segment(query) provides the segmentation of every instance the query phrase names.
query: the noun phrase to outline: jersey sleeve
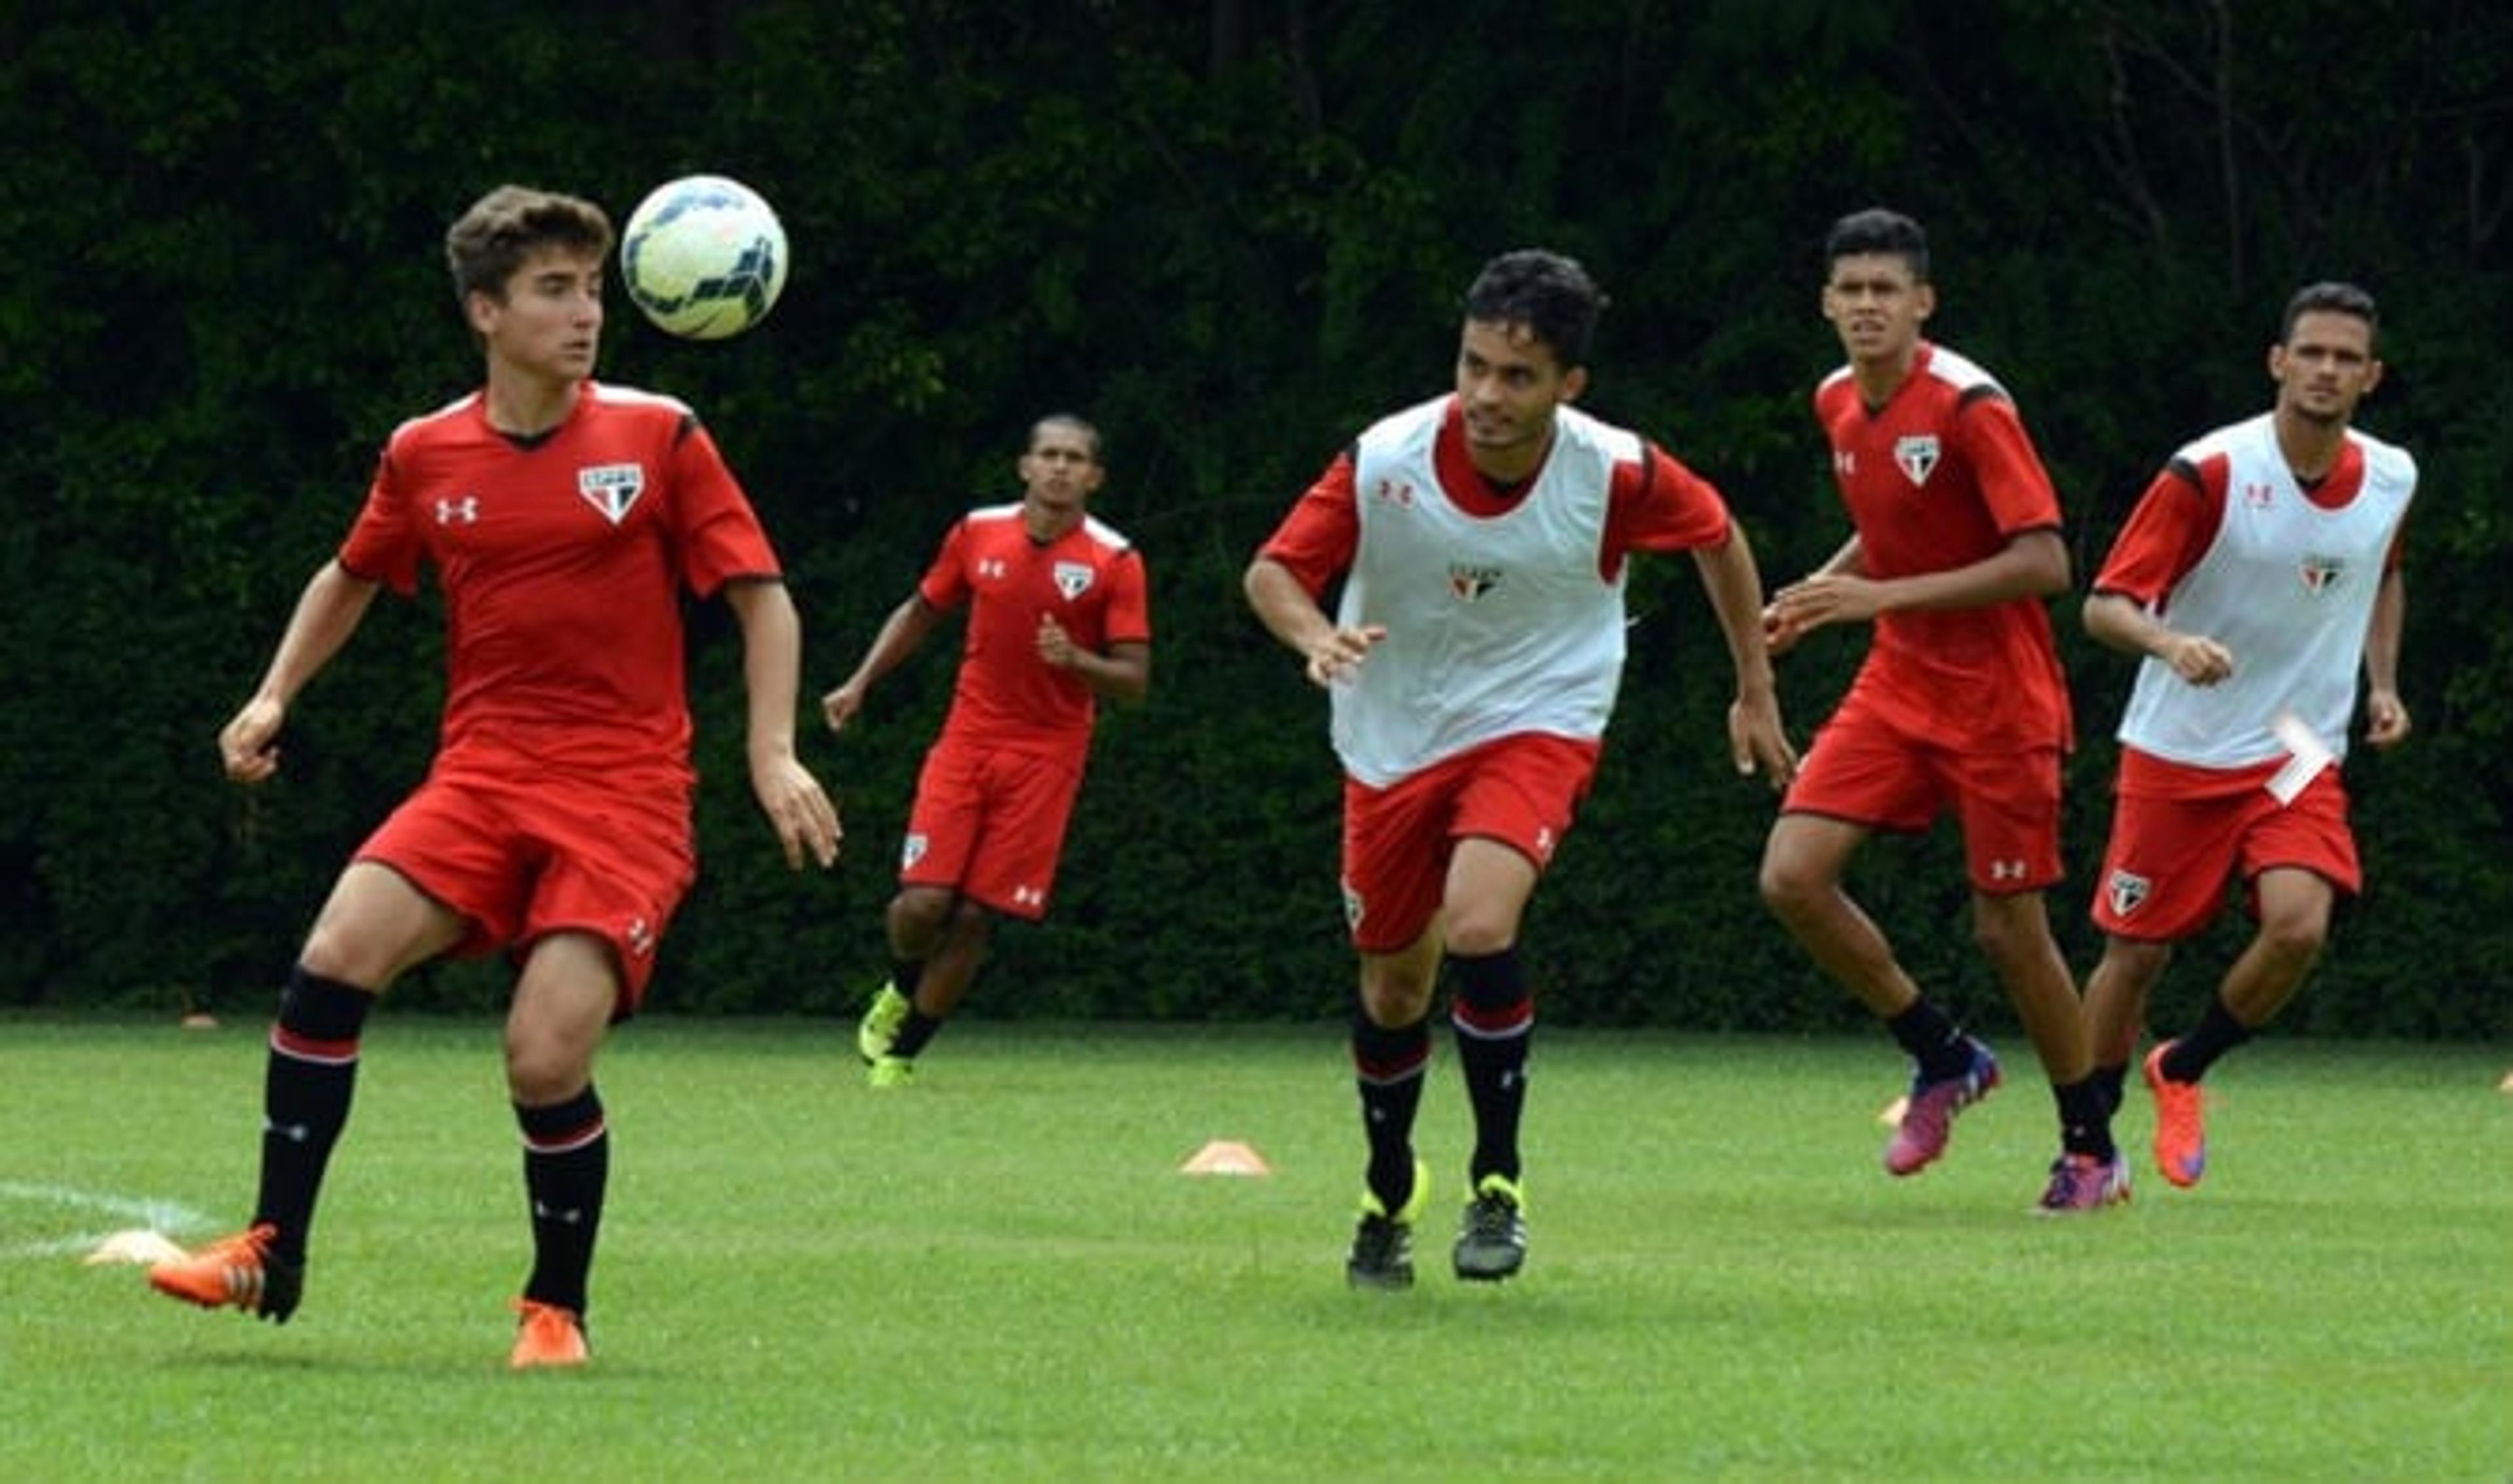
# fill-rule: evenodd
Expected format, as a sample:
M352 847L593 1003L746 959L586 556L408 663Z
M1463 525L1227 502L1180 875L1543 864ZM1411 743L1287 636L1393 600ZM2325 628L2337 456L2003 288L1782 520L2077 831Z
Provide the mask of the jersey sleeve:
M1353 454L1348 450L1334 461L1294 506L1256 554L1282 564L1313 598L1320 596L1331 582L1350 567L1358 549L1359 526Z
M676 430L668 461L683 582L701 597L712 596L727 581L738 578L778 578L782 575L777 556L747 498L704 427L687 416Z
M1643 441L1641 459L1616 466L1611 491L1607 529L1602 558L1609 571L1631 549L1659 552L1720 547L1727 541L1731 528L1730 508L1716 488L1654 442Z
M2152 609L2200 561L2214 541L2221 513L2221 472L2213 489L2202 468L2177 459L2159 473L2138 501L2093 583L2094 593L2114 592Z
M336 556L341 568L355 578L383 584L406 596L415 591L422 550L416 525L411 518L410 501L392 447L388 446L379 460L366 500Z
M1107 643L1148 643L1152 635L1149 610L1147 571L1138 550L1130 546L1113 557L1107 572L1110 588L1104 620L1104 636Z
M1954 424L1984 504L2000 534L2011 538L2033 530L2058 530L2063 522L2055 490L2012 400L1994 392L1969 397Z
M967 572L968 521L963 517L951 526L918 585L918 594L928 606L941 612L953 611L965 605L973 594Z

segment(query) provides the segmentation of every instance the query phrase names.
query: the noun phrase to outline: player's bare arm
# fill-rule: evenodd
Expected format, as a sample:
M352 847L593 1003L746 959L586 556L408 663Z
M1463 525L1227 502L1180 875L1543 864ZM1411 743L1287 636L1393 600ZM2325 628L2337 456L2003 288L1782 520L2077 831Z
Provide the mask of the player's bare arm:
M747 757L754 796L775 828L789 867L801 868L807 858L826 869L837 858L843 833L835 805L795 753L794 719L799 698L801 624L788 591L780 581L737 581L727 584L724 595L742 631L744 675L748 701Z
M855 671L844 682L824 695L821 703L824 721L832 732L841 732L859 710L872 685L916 650L938 622L940 615L918 594L912 594L888 616Z
M378 583L352 576L336 561L326 562L307 582L257 692L238 710L219 733L219 748L225 772L232 781L251 785L275 775L280 759L276 743L292 700L342 647L358 627L378 588Z
M1253 610L1279 641L1304 659L1304 671L1312 683L1323 687L1336 684L1362 663L1369 651L1386 636L1383 625L1336 626L1290 571L1278 562L1260 556L1248 569L1243 585Z
M1728 711L1728 726L1734 763L1740 776L1761 772L1775 788L1783 787L1795 772L1796 755L1784 733L1762 618L1761 580L1749 543L1741 529L1732 525L1730 539L1718 548L1696 549L1693 554L1701 582L1726 638L1736 676L1736 695Z
M1986 607L2019 598L2051 596L2070 586L2070 565L2065 545L2056 531L2039 530L2016 534L1998 553L1959 568L1881 580L1840 572L1822 572L1782 589L1775 600L1781 628L1802 632L1830 623L1864 622L1890 611L1941 611Z
M2408 739L2412 720L2398 691L2397 676L2405 620L2405 584L2400 569L2394 566L2384 572L2369 623L2365 647L2364 665L2368 684L2366 741L2377 748L2391 747Z
M2133 655L2151 656L2165 663L2189 684L2204 687L2218 684L2233 674L2234 659L2228 648L2210 636L2186 633L2171 628L2129 595L2099 590L2086 599L2082 622L2090 635L2110 648Z
M1783 611L1775 598L1763 606L1761 617L1767 652L1775 658L1786 654L1804 635L1807 629ZM1859 537L1855 532L1809 579L1836 574L1864 575L1863 546Z

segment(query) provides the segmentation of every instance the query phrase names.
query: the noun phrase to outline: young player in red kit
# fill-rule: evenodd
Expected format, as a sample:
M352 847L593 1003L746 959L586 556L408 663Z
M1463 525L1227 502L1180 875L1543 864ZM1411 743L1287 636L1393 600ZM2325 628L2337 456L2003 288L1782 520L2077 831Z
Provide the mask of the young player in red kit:
M2122 724L2116 813L2093 918L2107 936L2103 958L2088 981L2085 1011L2094 1053L2115 1106L2149 999L2178 942L2204 931L2222 909L2229 880L2244 881L2256 931L2189 1032L2156 1045L2142 1066L2157 1108L2153 1157L2169 1183L2195 1185L2207 1164L2201 1080L2213 1063L2273 1019L2298 988L2326 940L2335 897L2358 892L2362 876L2340 773L2362 667L2370 744L2387 749L2411 732L2396 679L2406 606L2398 544L2417 476L2410 454L2351 427L2356 407L2380 381L2375 301L2356 285L2321 282L2293 296L2266 363L2277 389L2273 410L2187 444L2152 481L2115 543L2083 609L2087 630L2108 646L2143 657Z
M300 1303L310 1223L329 1157L350 1109L363 1027L373 1003L404 971L440 956L507 950L519 968L505 1028L505 1078L521 1134L534 1254L509 1362L519 1369L584 1362L586 1290L607 1186L610 1138L591 1069L607 1025L639 1008L660 941L694 877L692 723L684 691L683 592L723 597L743 633L750 783L791 864L834 862L841 832L835 808L793 750L801 631L775 554L739 486L689 408L668 398L592 381L612 225L597 206L570 197L505 185L481 198L449 230L446 249L459 304L487 363L483 388L394 430L347 541L308 582L259 686L219 737L228 776L255 784L276 772L288 706L357 629L379 587L410 593L432 565L447 608L447 689L438 748L427 778L360 847L317 917L283 994L267 1054L259 1194L250 1229L150 1270L154 1288L205 1307L231 1305L284 1324Z
M1345 1268L1352 1286L1394 1289L1413 1283L1412 1232L1428 1200L1429 1173L1411 1143L1432 1042L1432 996L1445 965L1455 988L1449 1014L1476 1132L1453 1270L1466 1281L1503 1281L1520 1270L1529 1245L1519 1140L1535 1009L1533 980L1517 949L1521 918L1595 773L1624 661L1626 565L1633 552L1690 552L1727 642L1737 679L1728 729L1735 767L1784 782L1791 766L1758 620L1763 594L1750 547L1716 489L1652 442L1570 406L1587 385L1587 351L1605 298L1576 261L1535 249L1493 259L1468 290L1452 391L1376 421L1329 465L1259 550L1243 580L1253 610L1330 696L1334 745L1344 770L1343 897L1360 969L1350 1046L1368 1151L1360 1217ZM1321 600L1339 582L1338 612L1330 619Z
M1104 477L1098 432L1079 418L1057 414L1036 422L1017 466L1024 488L1020 502L974 509L952 526L917 589L888 617L852 675L823 699L824 719L839 732L858 713L871 687L916 650L949 611L970 612L950 713L921 771L902 850L898 891L885 912L894 969L860 1021L857 1036L871 1087L910 1084L922 1050L961 1002L978 967L997 913L1035 923L1046 915L1070 814L1083 780L1098 698L1139 702L1148 691L1151 635L1144 563L1132 543L1086 509Z
M1910 979L1878 927L1842 889L1852 856L1878 830L1918 832L1952 811L1965 838L1975 935L2037 1049L2058 1107L2061 1147L2040 1204L2048 1212L2090 1210L2128 1198L2128 1174L2109 1134L2107 1105L2094 1079L2075 985L2051 931L2043 892L2060 877L2060 759L2072 742L2069 699L2043 600L2070 582L2057 499L2010 398L1984 370L1920 335L1935 301L1925 234L1908 217L1876 209L1842 218L1827 235L1822 304L1849 361L1820 384L1814 401L1855 534L1819 572L1779 591L1767 618L1776 652L1822 624L1873 622L1873 644L1848 695L1815 740L1768 841L1760 878L1765 901L1820 966L1886 1023L1917 1067L1885 1165L1896 1177L1918 1173L1943 1152L1953 1115L1999 1084L1999 1063Z

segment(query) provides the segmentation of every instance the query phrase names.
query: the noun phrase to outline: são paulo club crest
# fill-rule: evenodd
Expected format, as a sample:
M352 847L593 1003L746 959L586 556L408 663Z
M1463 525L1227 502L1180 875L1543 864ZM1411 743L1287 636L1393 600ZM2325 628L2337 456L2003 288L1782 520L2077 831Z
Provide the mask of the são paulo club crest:
M1894 451L1895 462L1915 487L1924 487L1939 461L1941 445L1936 435L1906 435L1896 440Z

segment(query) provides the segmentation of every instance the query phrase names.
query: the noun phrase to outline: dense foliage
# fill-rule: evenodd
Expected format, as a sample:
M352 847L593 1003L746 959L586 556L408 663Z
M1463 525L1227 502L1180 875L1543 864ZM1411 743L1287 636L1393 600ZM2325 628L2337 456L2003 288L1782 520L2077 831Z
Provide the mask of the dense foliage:
M1152 702L1106 719L1050 928L1007 933L973 1008L999 1014L1269 1017L1334 1013L1350 978L1334 887L1336 790L1322 706L1239 603L1238 570L1299 487L1368 418L1446 384L1459 289L1491 252L1537 242L1580 255L1614 293L1589 405L1656 435L1727 490L1776 582L1822 558L1844 532L1804 398L1836 350L1815 311L1819 230L1838 212L1882 199L1931 223L1943 290L1935 333L2001 372L2061 483L2082 576L2162 457L2186 436L2266 405L2262 352L2294 283L2350 275L2382 295L2390 377L2364 421L2421 455L2405 688L2419 730L2406 750L2349 762L2372 883L2293 1019L2311 1030L2465 1037L2513 1026L2513 632L2498 606L2513 538L2499 489L2513 459L2513 384L2485 357L2513 315L2513 12L2478 1L2009 0L1411 6L1369 0L801 2L38 4L18 7L0 86L0 328L10 504L0 567L20 612L0 641L16 702L0 718L0 1002L260 997L347 852L424 766L440 691L433 605L386 602L299 706L281 781L248 795L219 780L211 738L252 684L300 584L344 530L383 434L476 378L436 246L451 216L499 180L551 184L625 209L655 180L701 168L740 176L780 206L798 257L787 298L762 331L727 345L673 344L616 308L604 374L686 396L705 414L777 533L810 626L809 689L835 683L964 504L1004 497L1028 419L1071 406L1107 429L1113 473L1099 509L1150 554L1159 632ZM1686 563L1640 574L1632 667L1605 776L1529 927L1552 1018L1777 1029L1850 1023L1852 1012L1760 910L1751 881L1770 798L1729 775L1719 739L1725 662ZM785 875L742 781L737 654L725 618L698 611L705 877L666 947L664 1008L834 1010L877 976L893 842L952 667L941 642L877 693L859 735L807 730L809 758L844 794L852 853L832 877ZM1857 885L1923 977L1993 1022L1998 999L1971 948L1950 837L1872 849ZM2070 768L2072 879L2053 904L2079 964L2127 662L2087 645L2061 603L2086 744ZM1830 706L1861 642L1844 634L1786 662L1786 705L1801 737ZM424 1005L493 1000L503 981L492 965L424 973L404 993ZM2172 1011L2193 1000L2238 937L2230 922L2174 976Z

